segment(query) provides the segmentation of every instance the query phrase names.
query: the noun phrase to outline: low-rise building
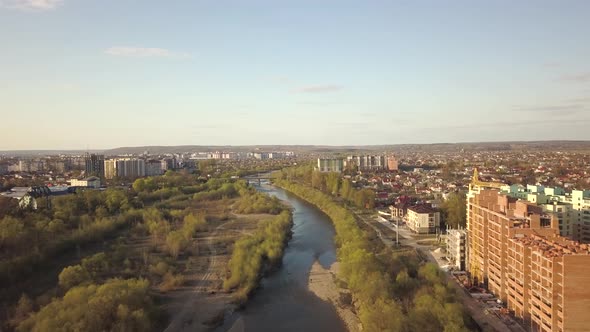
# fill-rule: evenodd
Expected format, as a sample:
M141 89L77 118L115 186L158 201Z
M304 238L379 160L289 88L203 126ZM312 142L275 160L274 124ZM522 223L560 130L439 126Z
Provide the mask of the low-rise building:
M440 212L427 205L418 205L407 208L407 226L413 231L419 234L423 234L436 233L440 228Z
M447 257L449 264L457 269L461 270L465 270L466 264L466 245L467 231L464 229L448 229L446 237L446 247Z
M100 188L101 185L100 178L99 178L95 176L91 176L83 179L71 179L69 184L73 187L77 187L96 188Z

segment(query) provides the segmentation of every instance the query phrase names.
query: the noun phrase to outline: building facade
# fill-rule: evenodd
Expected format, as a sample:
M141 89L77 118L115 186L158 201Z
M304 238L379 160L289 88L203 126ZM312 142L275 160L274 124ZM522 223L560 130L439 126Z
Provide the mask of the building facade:
M71 179L70 181L70 185L74 187L98 188L100 188L101 185L100 178L99 178L95 176L93 176L83 179Z
M467 242L466 244L467 232L465 229L447 229L446 240L446 246L447 258L450 265L457 269L461 270L465 270L466 264L466 250Z
M386 161L384 156L380 155L362 155L360 156L348 156L346 160L347 162L347 166L356 166L359 171L369 171L384 170L386 166Z
M92 154L86 154L85 159L85 174L88 176L96 176L100 178L104 178L105 176L104 161L105 163L104 155Z
M317 169L321 172L338 172L338 173L342 172L342 171L344 167L344 163L343 159L338 159L318 158L317 163Z
M588 245L573 241L560 235L559 209L550 211L540 203L537 196L536 203L501 193L498 189L493 189L473 186L468 195L467 218L467 268L474 282L483 285L505 303L510 311L531 331L587 331L587 320L582 313L590 311L590 292L586 285L590 284L590 274L584 271L584 267L590 265L590 253Z
M117 159L113 159L105 160L104 165L105 173L105 178L110 179L117 177L131 179L146 176L146 165L145 160L141 159L131 158L119 158Z
M387 167L389 171L395 171L399 170L399 164L397 160L394 156L389 156L387 159Z
M440 212L427 205L418 205L407 208L407 226L413 231L419 234L423 234L436 233L440 228Z

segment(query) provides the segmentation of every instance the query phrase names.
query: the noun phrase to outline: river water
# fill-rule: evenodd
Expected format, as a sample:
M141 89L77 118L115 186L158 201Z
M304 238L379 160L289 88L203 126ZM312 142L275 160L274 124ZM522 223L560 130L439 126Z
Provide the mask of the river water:
M284 252L283 263L280 269L272 273L261 281L261 288L257 290L248 302L245 309L234 312L217 331L241 332L276 331L311 332L315 331L332 332L347 331L332 305L318 298L306 288L309 272L313 263L318 260L323 267L328 268L337 260L333 238L335 234L334 228L328 216L312 205L294 196L279 188L264 183L256 187L259 191L267 193L287 202L293 207L293 236Z

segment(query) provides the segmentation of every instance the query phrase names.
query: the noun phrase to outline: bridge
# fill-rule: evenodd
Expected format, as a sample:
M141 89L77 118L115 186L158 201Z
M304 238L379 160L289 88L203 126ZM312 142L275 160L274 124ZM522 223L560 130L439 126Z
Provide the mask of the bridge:
M253 182L257 182L259 185L261 184L263 180L268 181L270 181L272 178L269 172L264 174L259 174L242 177L242 179L246 180L249 183Z

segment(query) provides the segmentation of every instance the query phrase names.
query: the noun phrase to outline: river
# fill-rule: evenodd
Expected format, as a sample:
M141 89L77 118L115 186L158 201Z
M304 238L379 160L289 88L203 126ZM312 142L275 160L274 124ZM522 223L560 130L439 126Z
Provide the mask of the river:
M313 263L318 260L323 267L328 268L336 261L336 250L333 238L335 234L334 228L329 217L314 206L283 190L263 182L261 186L255 186L257 190L275 196L289 203L293 208L293 235L284 253L282 266L279 270L262 279L260 288L255 293L248 302L245 309L234 312L217 331L241 332L276 331L302 331L306 332L321 331L337 332L346 330L345 325L340 319L332 305L320 299L308 290L307 283L309 272Z

